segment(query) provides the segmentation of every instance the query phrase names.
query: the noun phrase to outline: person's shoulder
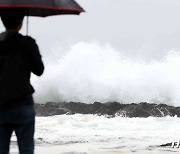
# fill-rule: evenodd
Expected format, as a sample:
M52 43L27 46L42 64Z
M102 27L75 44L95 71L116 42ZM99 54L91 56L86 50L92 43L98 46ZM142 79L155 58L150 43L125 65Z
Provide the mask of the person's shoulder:
M19 44L18 42L19 46L22 46L20 47L25 49L25 47L27 51L33 51L37 50L38 46L34 38L30 37L31 36L27 36L20 34L19 35L19 42L18 40Z
M28 43L35 43L36 42L35 39L30 36L26 36L26 35L19 34L19 37L21 37L21 41L22 40Z
M33 50L37 48L38 46L35 39L30 36L26 36L21 34L19 34L20 41L20 45L28 49L32 50L33 48Z

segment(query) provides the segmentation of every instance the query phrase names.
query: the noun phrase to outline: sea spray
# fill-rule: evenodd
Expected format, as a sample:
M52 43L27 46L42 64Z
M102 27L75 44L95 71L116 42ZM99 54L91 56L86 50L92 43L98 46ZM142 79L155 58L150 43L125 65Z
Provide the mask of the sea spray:
M98 43L89 43L81 42L74 45L73 44L70 50L62 54L58 57L58 48L56 48L56 56L47 62L45 73L42 79L37 79L33 76L32 82L36 90L35 98L37 102L42 103L49 101L78 101L87 103L91 103L95 101L105 102L110 101L116 101L124 103L137 102L143 102L166 103L172 105L179 105L180 101L179 91L180 93L180 70L180 53L176 51L169 51L166 55L162 56L162 59L152 61L147 61L138 57L126 57L118 51L109 45L105 45Z

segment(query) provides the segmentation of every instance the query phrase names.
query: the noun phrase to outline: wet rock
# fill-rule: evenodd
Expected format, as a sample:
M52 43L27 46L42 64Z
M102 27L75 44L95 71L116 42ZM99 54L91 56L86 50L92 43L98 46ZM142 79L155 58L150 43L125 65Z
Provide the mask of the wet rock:
M155 104L144 102L138 103L124 104L117 102L109 102L105 103L95 102L92 104L87 104L79 102L61 102L57 103L53 102L49 102L45 104L35 104L36 112L37 112L37 116L47 116L54 115L69 114L73 114L77 113L82 114L88 114L105 115L108 117L120 116L125 117L147 117L151 116L155 117L174 116L180 117L180 107L169 106L165 104Z
M160 147L167 147L172 146L172 143L168 143L160 145Z
M46 116L57 115L66 114L70 112L72 112L66 108L63 108L59 107L59 105L55 103L47 103L45 104L35 104L35 107L37 116Z

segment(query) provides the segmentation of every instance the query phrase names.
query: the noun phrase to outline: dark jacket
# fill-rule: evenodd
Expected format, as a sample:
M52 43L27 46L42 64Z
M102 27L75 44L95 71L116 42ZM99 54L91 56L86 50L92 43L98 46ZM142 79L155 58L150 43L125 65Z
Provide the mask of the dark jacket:
M31 72L38 76L42 75L43 71L44 71L44 67L38 47L35 41L35 40L28 36L24 36L18 33L12 32L5 32L0 34L0 111L8 109L16 106L28 104L32 104L33 103L32 98L32 94L34 91L33 87L31 86L30 81Z

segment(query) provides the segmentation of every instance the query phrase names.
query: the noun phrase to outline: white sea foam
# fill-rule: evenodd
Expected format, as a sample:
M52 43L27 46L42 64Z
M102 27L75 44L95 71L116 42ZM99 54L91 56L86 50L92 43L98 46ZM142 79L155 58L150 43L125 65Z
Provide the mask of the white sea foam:
M33 78L33 84L37 91L35 97L38 102L57 101L79 101L89 103L96 101L106 102L107 101L117 101L125 103L147 101L145 102L165 103L173 105L179 105L180 101L180 70L179 72L180 64L180 53L175 51L170 51L160 59L154 61L141 58L135 57L125 57L121 52L114 49L109 45L105 45L97 43L90 43L80 42L80 43L73 45L69 51L61 53L61 48L58 55L58 47L54 48L55 52L52 52L51 59L45 60L46 68L44 76L40 79ZM53 53L56 53L53 59Z
M109 154L129 153L146 154L170 154L174 152L180 152L180 149L176 148L166 147L158 147L159 145L173 142L174 141L179 141L180 131L179 132L180 123L180 119L176 117L171 117L157 118L153 117L145 118L125 118L119 117L111 118L107 118L103 116L87 115L75 114L77 115L63 115L47 117L37 117L36 130L35 136L36 144L36 154L63 154L67 153L80 154L102 154L100 153ZM12 151L15 150L13 147Z
M94 153L99 150L103 150L105 154L109 150L113 150L118 153L119 152L130 152L145 153L152 150L157 150L156 146L170 142L179 140L180 133L179 131L180 123L180 119L176 117L154 118L153 117L147 118L124 118L120 117L110 118L105 118L104 116L86 115L82 115L79 114L75 115L64 115L49 117L41 117L37 118L36 133L36 138L44 138L40 144L47 143L59 145L69 145L71 146L77 143L75 152ZM82 148L81 150L82 145L86 147L91 146L92 149ZM71 152L67 147L66 152ZM168 148L164 150L162 147L164 151L169 150ZM180 149L174 149L178 151Z

